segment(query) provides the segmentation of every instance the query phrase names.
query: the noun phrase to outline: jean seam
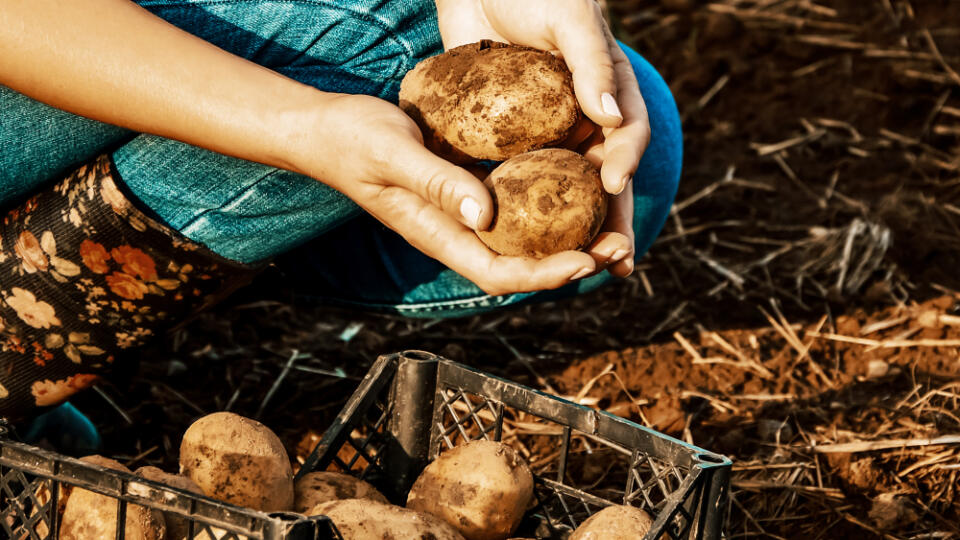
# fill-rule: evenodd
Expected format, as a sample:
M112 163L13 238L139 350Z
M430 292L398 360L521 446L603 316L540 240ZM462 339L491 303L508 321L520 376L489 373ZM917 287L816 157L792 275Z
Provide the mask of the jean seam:
M216 211L220 211L236 202L248 194L255 187L265 180L281 172L281 169L274 169L247 185L235 195L226 201L213 208L209 208L204 210L188 220L179 227L179 232L184 232L193 226L198 224L210 213Z
M411 60L415 55L409 43L398 34L392 30L388 20L375 15L331 2L320 0L248 0L246 1L295 4L306 4L317 5L349 12L354 16L362 20L373 23L382 29L386 37L398 45L405 53L403 60L398 62L397 65L389 75L384 77L380 72L359 68L354 71L368 75L370 79L382 82L395 79L398 74L409 72ZM154 3L141 1L141 5L172 6L183 6L199 4L208 5L219 5L234 4L238 0L197 0L193 1L161 1Z
M327 302L331 304L349 307L359 307L381 311L388 311L398 313L437 313L453 311L458 309L483 308L511 305L514 299L521 302L527 294L512 294L496 296L483 295L460 299L417 303L412 304L406 303L386 303L366 302L359 300L350 300L341 298L312 295L307 295L300 297L314 301Z

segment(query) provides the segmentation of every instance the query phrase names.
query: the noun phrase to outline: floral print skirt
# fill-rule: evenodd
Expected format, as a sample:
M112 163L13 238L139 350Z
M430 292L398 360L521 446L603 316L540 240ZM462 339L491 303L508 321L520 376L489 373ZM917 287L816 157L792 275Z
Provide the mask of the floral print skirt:
M0 225L0 416L14 421L35 414L38 408L58 405L75 393L94 384L114 363L124 361L125 353L159 335L248 282L258 269L227 260L154 220L131 203L108 156L102 156L5 214Z

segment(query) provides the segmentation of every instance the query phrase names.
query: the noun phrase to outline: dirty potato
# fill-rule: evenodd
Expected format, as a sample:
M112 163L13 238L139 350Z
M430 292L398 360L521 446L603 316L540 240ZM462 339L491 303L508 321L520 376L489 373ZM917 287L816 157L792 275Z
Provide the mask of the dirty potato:
M463 536L442 520L429 514L419 512L366 499L349 499L322 503L309 510L306 515L315 516L327 516L332 520L345 540L381 540L393 538L400 539L463 540Z
M474 441L446 451L426 467L414 484L408 496L407 508L434 514L453 526L468 540L506 540L517 529L533 497L533 476L528 466L515 450L502 443L490 441Z
M295 500L294 511L304 513L322 503L336 500L355 499L367 499L386 504L390 503L376 488L364 481L342 473L322 471L307 474L295 483Z
M653 521L649 514L641 509L629 506L614 505L606 508L595 514L582 523L569 538L569 540L636 540L644 537L651 528Z
M189 477L168 473L156 467L150 466L145 466L136 470L134 474L159 483L203 496L202 490ZM172 512L164 512L163 516L165 520L167 535L167 540L183 540L189 538L189 520Z
M115 537L118 515L119 501L84 489L74 488L66 504L61 523L59 540L97 540ZM129 503L126 507L125 528L125 538L129 540L164 540L166 532L165 522L161 512ZM108 469L118 470L129 473L129 469L114 460L100 456L81 457L82 461Z
M189 477L207 496L241 506L267 512L290 510L293 506L293 477L290 462L281 441L269 428L253 420L229 412L220 412L203 417L189 427L182 440L179 459L181 474Z
M534 49L485 40L480 42L461 46L422 61L404 77L401 85L399 106L421 127L428 148L448 160L461 164L484 160L501 161L521 153L557 144L567 138L579 120L581 113L574 93L571 74L564 62L552 54Z
M478 231L479 238L491 249L503 255L542 258L560 251L581 249L589 245L599 232L607 214L607 196L603 188L598 169L579 154L565 149L544 149L519 155L501 164L486 178L485 183L492 193L495 207L494 219L488 231Z

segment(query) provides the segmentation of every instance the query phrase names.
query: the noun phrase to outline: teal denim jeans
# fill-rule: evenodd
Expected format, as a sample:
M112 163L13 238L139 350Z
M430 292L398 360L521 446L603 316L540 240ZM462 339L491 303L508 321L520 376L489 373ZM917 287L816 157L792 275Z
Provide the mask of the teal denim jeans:
M275 258L302 298L423 317L463 316L508 305L562 298L597 288L614 279L605 273L550 292L488 296L472 283L418 251L370 217L340 193L312 179L282 170L225 156L176 141L132 132L60 111L0 86L0 209L8 207L100 153L110 152L124 183L139 202L169 226L227 258L247 263ZM432 0L137 0L138 4L175 25L226 50L322 90L373 95L396 103L402 76L420 60L443 51ZM677 108L666 84L649 63L625 46L649 110L653 138L635 175L634 186L637 257L646 252L662 227L676 193L682 162L682 136Z

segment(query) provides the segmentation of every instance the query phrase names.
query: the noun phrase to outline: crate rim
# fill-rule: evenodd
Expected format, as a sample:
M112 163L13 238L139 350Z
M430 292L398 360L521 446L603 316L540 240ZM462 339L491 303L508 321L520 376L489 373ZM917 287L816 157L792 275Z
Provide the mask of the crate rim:
M546 398L577 408L585 414L604 416L609 420L627 427L641 431L652 436L665 439L690 451L694 459L693 466L708 469L732 467L733 461L726 456L708 450L606 411L585 406L558 395L551 394L481 370L425 351L415 350L408 350L387 355L382 355L378 361L390 361L397 359L431 361L469 371L476 375L495 379L502 383L531 391Z

